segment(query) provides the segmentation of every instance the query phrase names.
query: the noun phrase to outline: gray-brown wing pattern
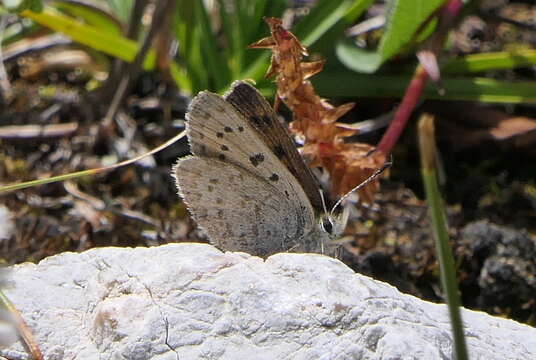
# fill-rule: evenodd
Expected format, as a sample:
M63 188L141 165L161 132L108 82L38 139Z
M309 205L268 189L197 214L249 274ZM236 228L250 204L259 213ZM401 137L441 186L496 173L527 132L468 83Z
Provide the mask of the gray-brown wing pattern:
M187 131L192 153L197 156L208 157L231 163L253 173L261 178L266 180L272 184L293 203L303 204L306 208L307 221L305 225L307 231L316 224L315 215L310 202L301 185L297 180L264 142L243 116L228 102L218 95L208 92L201 92L191 103L187 116Z
M321 244L316 241L307 245L303 243L304 228L306 210L292 203L269 182L235 165L215 159L192 156L179 160L173 171L179 190L179 194L186 203L199 227L205 231L216 246L229 251L244 251L261 256L267 256L279 252L291 250L306 251L319 251Z
M246 82L242 81L235 81L224 97L230 103L247 119L249 123L257 132L263 141L296 178L302 187L317 214L321 214L324 210L322 200L319 191L319 186L315 178L299 153L294 142L290 136L285 126L279 119L266 99L252 86Z

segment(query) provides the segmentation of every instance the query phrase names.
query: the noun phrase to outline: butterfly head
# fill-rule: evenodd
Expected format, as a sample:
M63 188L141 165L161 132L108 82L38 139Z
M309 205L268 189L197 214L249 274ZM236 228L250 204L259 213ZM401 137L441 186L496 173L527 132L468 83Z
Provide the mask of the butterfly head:
M374 180L384 171L392 165L392 158L390 161L386 162L368 178L340 198L331 209L331 211L327 212L323 193L320 191L324 211L319 220L319 225L323 233L326 235L330 242L340 239L343 232L346 227L349 218L350 208L346 206L343 206L343 201L347 199L348 197Z
M340 237L346 227L349 216L349 208L344 207L341 213L336 214L333 212L326 212L320 217L319 224L321 229L327 236L331 241L336 240Z

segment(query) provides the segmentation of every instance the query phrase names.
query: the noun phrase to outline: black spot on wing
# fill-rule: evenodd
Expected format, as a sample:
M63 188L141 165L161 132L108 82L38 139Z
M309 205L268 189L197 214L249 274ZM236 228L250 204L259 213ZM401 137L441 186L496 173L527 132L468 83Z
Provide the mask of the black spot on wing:
M259 153L252 156L251 155L249 159L251 163L251 164L256 167L261 163L264 161L264 155L261 153Z
M279 176L275 173L274 173L269 177L269 181L270 180L274 182L277 182L279 180Z
M224 161L226 158L227 157L223 154L219 154L218 157L219 160Z
M229 147L225 145L221 145L221 150L224 151L228 151L229 149Z
M218 138L223 138L224 134L220 132L217 132L216 135Z
M231 127L227 126L226 127L225 125L224 130L226 133L230 133L234 131L233 130Z

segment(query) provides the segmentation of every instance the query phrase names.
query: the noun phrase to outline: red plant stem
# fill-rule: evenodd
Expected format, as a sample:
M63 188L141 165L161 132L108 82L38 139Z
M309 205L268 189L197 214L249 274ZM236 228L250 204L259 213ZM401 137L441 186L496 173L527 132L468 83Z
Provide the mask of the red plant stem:
M404 96L393 118L393 120L378 145L377 149L385 155L389 155L400 136L406 125L408 120L417 104L426 85L430 77L422 66L418 64L411 81L407 88ZM454 20L461 10L463 6L463 1L459 0L450 0L442 9L438 29L435 35L435 39L431 39L432 42L436 42L443 43L449 29L452 25ZM436 47L436 57L442 45Z
M427 73L422 66L418 65L416 70L410 83L407 88L404 96L394 115L393 119L389 127L383 136L377 148L381 152L387 156L391 151L393 147L396 143L405 127L409 118L417 104L428 81L429 77Z
M458 15L462 8L464 4L462 0L450 0L444 7L442 13L442 17L446 18L447 21L451 21Z

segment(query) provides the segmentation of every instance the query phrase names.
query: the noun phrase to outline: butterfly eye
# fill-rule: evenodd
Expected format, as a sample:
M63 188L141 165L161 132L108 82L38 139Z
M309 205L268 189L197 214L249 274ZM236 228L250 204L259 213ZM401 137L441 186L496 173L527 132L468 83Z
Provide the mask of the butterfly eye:
M333 224L330 218L328 217L324 217L322 220L322 221L321 225L324 231L329 234L332 234L333 230Z

